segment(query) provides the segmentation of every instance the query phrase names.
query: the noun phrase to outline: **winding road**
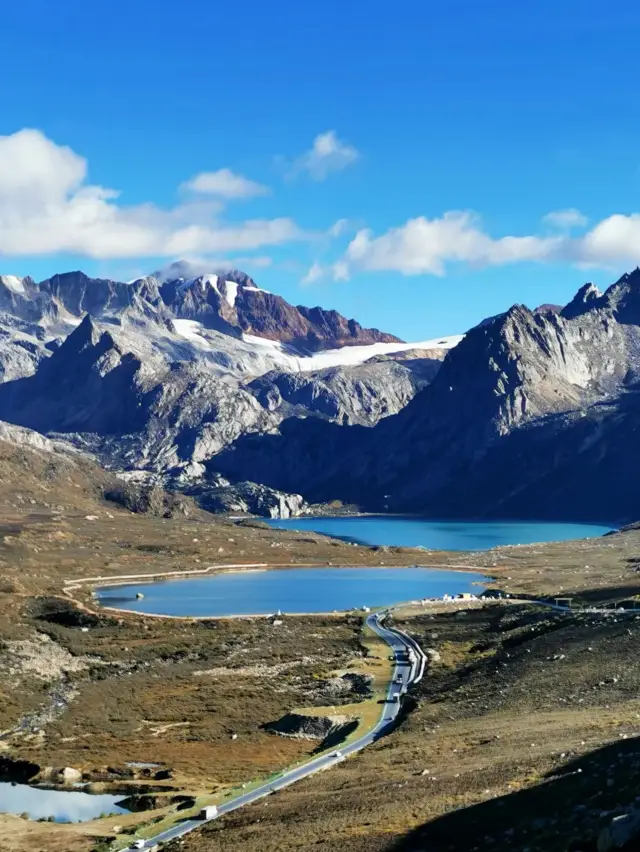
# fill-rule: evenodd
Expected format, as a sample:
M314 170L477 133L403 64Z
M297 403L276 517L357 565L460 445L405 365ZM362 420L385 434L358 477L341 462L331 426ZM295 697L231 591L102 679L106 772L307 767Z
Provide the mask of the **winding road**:
M300 766L292 769L265 783L218 806L216 815L210 819L189 819L151 838L147 838L143 848L147 849L179 838L222 816L252 803L303 779L319 771L327 769L368 746L385 734L394 724L401 708L401 700L395 701L392 697L394 693L403 694L411 684L419 681L422 677L426 660L425 656L416 642L398 629L383 626L383 622L390 610L370 614L366 620L367 626L384 639L393 651L396 664L381 715L377 724L360 738L338 750L323 754ZM413 650L413 660L409 662L403 659L403 653Z

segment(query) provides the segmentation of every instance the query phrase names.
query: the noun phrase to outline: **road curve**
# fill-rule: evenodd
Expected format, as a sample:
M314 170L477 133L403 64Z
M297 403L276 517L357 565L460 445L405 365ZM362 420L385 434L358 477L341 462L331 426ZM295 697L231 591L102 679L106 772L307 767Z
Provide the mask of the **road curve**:
M211 819L189 819L144 841L146 849L181 837L224 815L250 804L322 770L330 767L370 745L392 727L401 709L401 701L392 701L392 693L404 693L410 684L421 679L425 661L424 655L415 641L397 629L386 627L382 624L388 610L368 615L365 623L386 642L393 651L396 663L380 718L376 725L360 738L336 751L321 755L299 767L294 768L248 792L218 806L216 816ZM417 657L410 665L400 659L400 653L412 649Z

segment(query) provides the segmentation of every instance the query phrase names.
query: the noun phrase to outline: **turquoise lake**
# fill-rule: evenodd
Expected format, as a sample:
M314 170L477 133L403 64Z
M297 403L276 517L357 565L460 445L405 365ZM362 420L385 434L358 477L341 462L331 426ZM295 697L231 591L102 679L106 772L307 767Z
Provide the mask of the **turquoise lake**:
M425 597L438 597L466 592L480 592L487 579L478 574L413 567L401 568L322 568L244 571L190 579L181 579L107 587L96 590L100 604L143 613L184 616L213 616L267 614L280 610L284 613L311 613L349 610L364 606L377 607ZM408 518L371 517L308 517L269 522L275 527L319 532L365 544L419 546L430 549L457 550L480 550L500 545L574 539L601 535L611 529L606 526L559 523L504 522L442 522Z
M293 519L267 521L271 526L279 528L312 531L363 544L421 547L431 550L483 550L502 545L528 544L540 542L560 541L600 536L611 530L611 526L575 523L503 521L476 522L454 521L436 521L417 518L378 516L362 516L358 517L300 517Z
M464 592L481 593L484 578L478 574L417 568L302 568L224 573L202 578L172 580L107 587L96 590L100 604L138 612L168 615L205 616L267 614L280 610L284 613L310 613L348 610L365 606L376 607L422 597L433 597ZM136 598L137 592L145 596L141 599Z

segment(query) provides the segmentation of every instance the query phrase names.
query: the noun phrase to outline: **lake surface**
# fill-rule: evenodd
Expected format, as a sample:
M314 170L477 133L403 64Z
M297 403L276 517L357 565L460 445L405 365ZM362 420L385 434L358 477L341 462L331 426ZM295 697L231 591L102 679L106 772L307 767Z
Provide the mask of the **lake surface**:
M120 807L115 803L124 799L123 795L113 795L103 794L95 795L76 790L72 791L50 790L22 784L13 784L6 782L0 782L0 812L20 815L26 813L32 820L53 818L55 822L82 822L91 820L103 814L111 814L130 813L127 809Z
M483 587L476 584L489 581L478 574L417 568L298 568L266 571L243 571L200 578L172 580L100 588L96 594L101 605L117 607L137 612L168 615L199 616L267 614L280 610L284 613L310 613L348 610L365 606L376 607L424 597L439 597L446 593L481 592ZM135 599L138 592L145 596L141 599Z
M609 526L588 524L547 522L492 521L486 522L434 521L417 518L378 516L359 517L300 517L293 519L267 521L273 527L317 532L361 544L421 547L431 550L483 550L502 545L526 544L579 539L603 535L611 530Z

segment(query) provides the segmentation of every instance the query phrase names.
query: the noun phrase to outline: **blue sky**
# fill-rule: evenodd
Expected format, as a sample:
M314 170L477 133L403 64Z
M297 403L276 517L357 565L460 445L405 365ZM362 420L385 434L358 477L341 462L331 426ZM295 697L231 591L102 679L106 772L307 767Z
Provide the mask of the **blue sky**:
M629 0L539 0L531 5L497 0L404 0L400 3L327 0L321 4L249 0L239 3L114 0L107 5L65 0L32 0L3 10L0 89L0 271L40 278L71 268L127 280L187 255L208 264L230 260L294 303L323 304L414 341L460 330L515 303L565 302L586 279L605 286L640 261L640 109L637 46L640 41L640 8Z

